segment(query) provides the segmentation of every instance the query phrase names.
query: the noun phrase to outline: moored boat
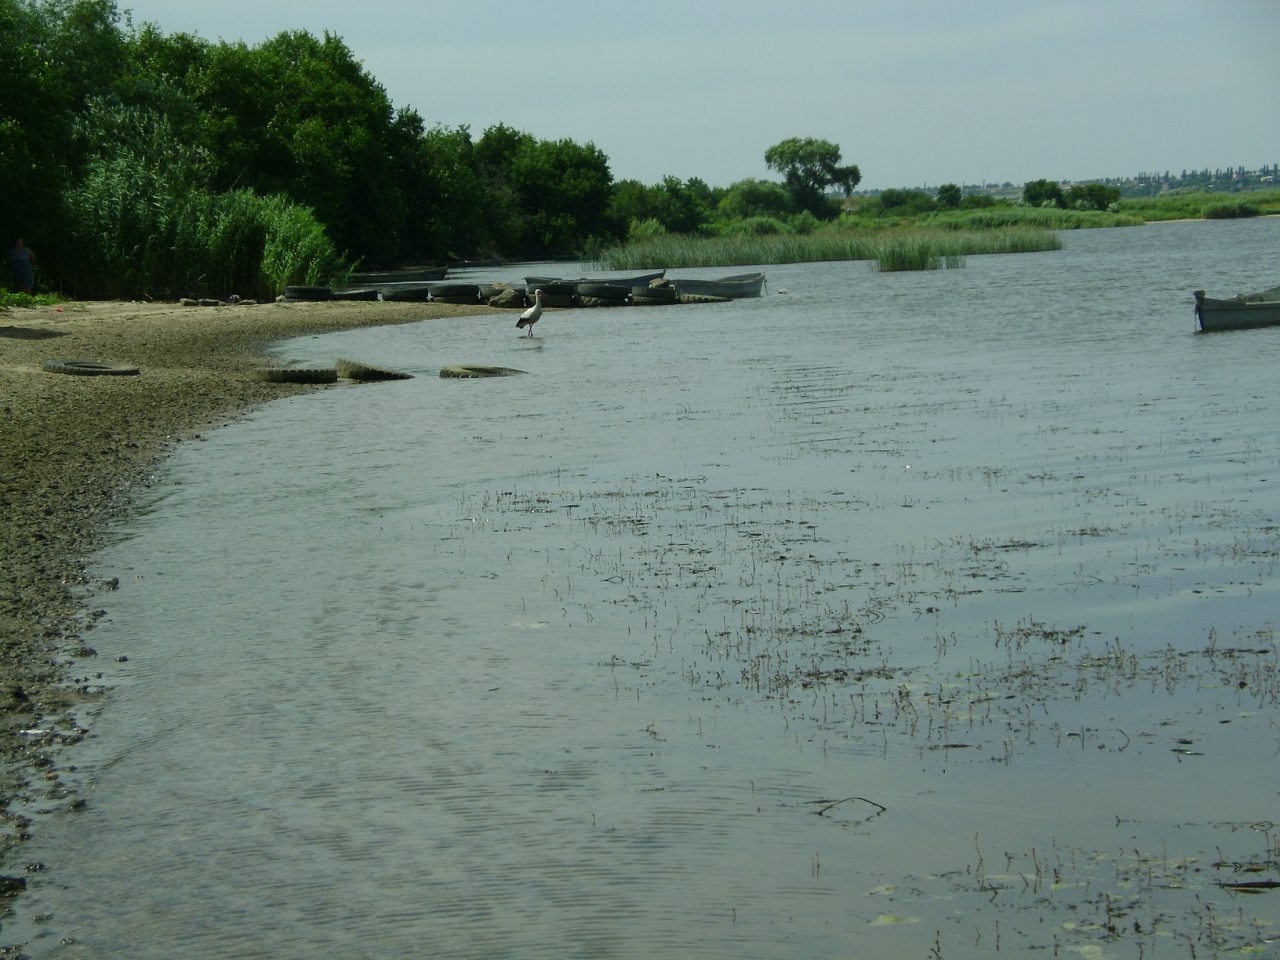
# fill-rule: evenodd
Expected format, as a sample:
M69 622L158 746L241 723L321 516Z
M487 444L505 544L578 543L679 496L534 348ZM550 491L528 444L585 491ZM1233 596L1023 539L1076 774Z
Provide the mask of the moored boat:
M433 301L449 303L475 303L479 301L480 287L478 283L443 282L430 284L430 296Z
M367 287L363 288L355 288L332 291L332 299L348 301L356 300L361 301L375 301L379 299L379 293L377 287Z
M576 293L579 284L607 284L628 288L647 285L652 281L664 277L665 269L656 272L624 277L558 278L539 276L525 277L527 289L532 290L539 287L545 290L554 285L570 285L570 292Z
M378 289L383 300L390 301L425 301L429 299L431 294L431 287L429 283L423 282L411 282L379 285Z
M400 270L352 273L351 280L353 286L363 286L400 283L438 281L444 279L448 268L444 266L407 268Z
M1258 293L1241 295L1230 299L1208 298L1203 290L1195 290L1195 312L1201 331L1211 331L1245 329L1276 325L1280 325L1280 286Z
M680 294L725 297L733 299L739 298L760 297L766 274L762 272L753 272L714 279L690 278L680 279L672 278L671 283Z
M548 278L528 277L525 288L527 298L532 298L534 289L542 289L547 296L572 297L576 292L577 283L573 281Z
M676 288L670 284L657 285L637 286L631 288L630 295L631 302L635 305L643 305L657 303L671 303L678 302L679 294Z
M577 292L580 298L591 298L599 300L623 301L629 296L630 290L628 286L622 284L597 281L583 281L577 284Z

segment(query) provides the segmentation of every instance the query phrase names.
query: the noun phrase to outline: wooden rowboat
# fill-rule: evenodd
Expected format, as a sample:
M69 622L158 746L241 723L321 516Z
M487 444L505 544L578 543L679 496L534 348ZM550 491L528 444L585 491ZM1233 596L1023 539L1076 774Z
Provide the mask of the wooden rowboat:
M1211 331L1245 329L1276 325L1280 325L1280 286L1259 293L1242 295L1229 299L1208 298L1203 290L1195 290L1195 312L1201 331Z
M733 298L760 297L766 274L762 272L754 272L713 279L688 278L684 279L671 278L671 283L680 294L689 294Z
M625 277L601 277L569 279L540 276L531 276L525 277L526 288L530 291L540 287L547 292L561 292L560 285L568 285L570 293L576 293L579 284L608 284L628 288L647 285L653 280L662 278L665 274L665 270L657 272Z
M443 266L436 267L426 267L408 268L400 270L372 272L358 272L351 275L352 286L364 286L397 283L403 283L437 281L444 279L448 268Z

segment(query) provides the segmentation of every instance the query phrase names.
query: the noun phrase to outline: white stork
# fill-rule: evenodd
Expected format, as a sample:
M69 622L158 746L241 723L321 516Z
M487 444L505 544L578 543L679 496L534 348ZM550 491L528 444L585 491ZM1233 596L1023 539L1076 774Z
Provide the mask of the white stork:
M535 289L534 294L534 305L522 313L517 322L517 329L528 327L528 336L533 336L533 327L543 313L543 300L544 294L541 289Z

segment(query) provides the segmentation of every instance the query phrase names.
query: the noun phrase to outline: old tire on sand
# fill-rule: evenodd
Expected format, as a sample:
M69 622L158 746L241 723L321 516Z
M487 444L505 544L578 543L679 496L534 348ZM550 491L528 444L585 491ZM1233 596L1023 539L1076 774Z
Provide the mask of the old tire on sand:
M258 379L273 383L318 384L336 383L337 373L334 368L302 368L264 367L253 370L254 376Z
M526 372L515 368L469 364L461 364L442 367L439 374L440 378L475 378L498 377L522 374Z
M379 381L408 379L413 378L411 374L367 364L357 361L346 359L338 359L335 363L335 370L338 377L355 381Z
M78 359L50 359L43 362L43 369L50 372L87 376L104 375L127 376L137 375L141 372L138 367L122 364L108 363L94 360Z

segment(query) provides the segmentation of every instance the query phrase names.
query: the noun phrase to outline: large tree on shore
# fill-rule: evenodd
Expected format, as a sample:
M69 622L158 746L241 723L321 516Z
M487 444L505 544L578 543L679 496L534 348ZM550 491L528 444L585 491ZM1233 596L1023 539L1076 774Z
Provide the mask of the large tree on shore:
M507 251L529 256L564 255L580 250L586 239L609 235L609 203L612 195L613 181L607 156L592 143L579 144L571 140L543 141L503 123L488 128L474 147L478 171L487 181L494 200L504 211L499 220L508 239Z
M793 137L779 142L766 150L764 158L768 167L781 173L797 210L806 210L820 217L829 218L838 212L825 195L831 187L839 187L848 197L862 178L857 164L842 166L840 147L828 141L810 137L803 138Z

